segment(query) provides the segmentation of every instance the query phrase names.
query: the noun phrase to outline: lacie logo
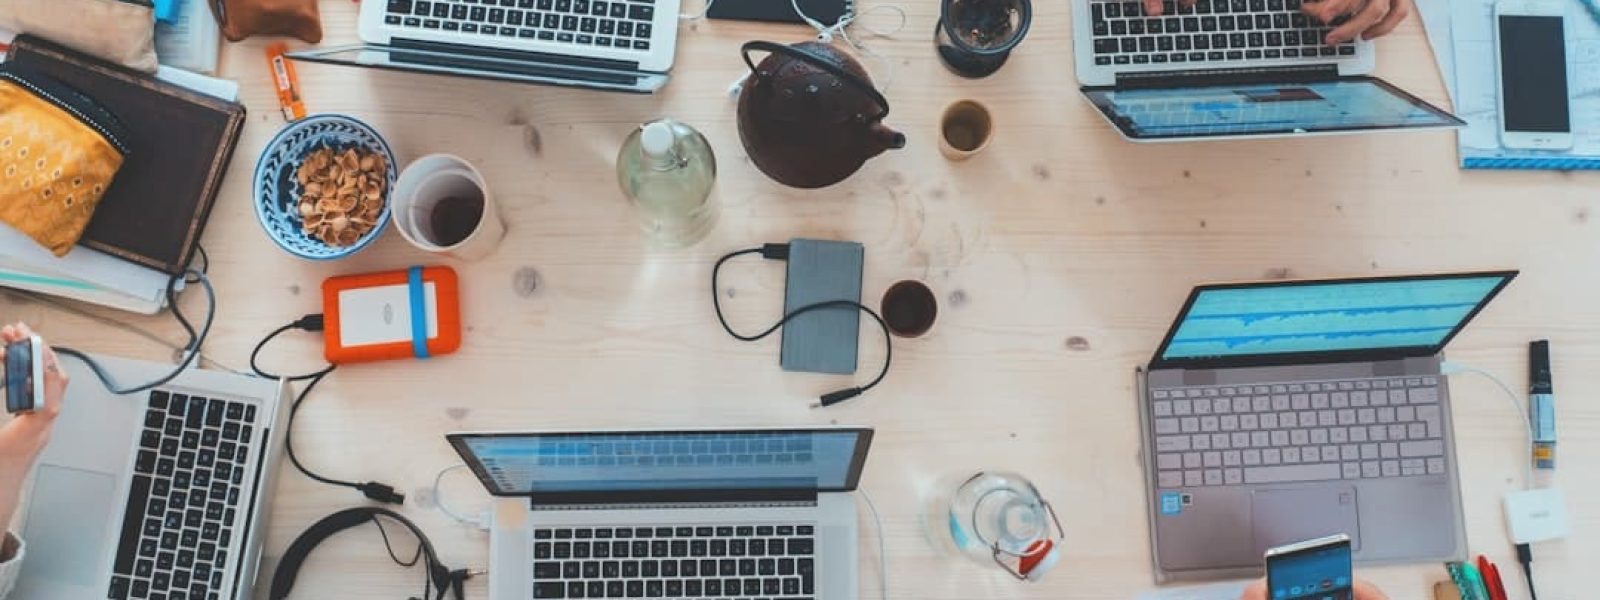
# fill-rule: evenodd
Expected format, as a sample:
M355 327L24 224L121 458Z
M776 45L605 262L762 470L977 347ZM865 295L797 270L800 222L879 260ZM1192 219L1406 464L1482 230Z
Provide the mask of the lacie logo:
M1550 512L1546 510L1530 513L1529 517L1536 520L1539 519L1545 519L1551 516Z
M385 324L393 324L394 320L394 309L392 304L385 304L383 307L382 317Z

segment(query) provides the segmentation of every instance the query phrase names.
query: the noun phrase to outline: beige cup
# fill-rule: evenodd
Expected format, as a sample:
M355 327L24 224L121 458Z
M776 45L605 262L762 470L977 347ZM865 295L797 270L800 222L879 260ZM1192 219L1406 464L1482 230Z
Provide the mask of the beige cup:
M393 217L396 227L404 238L420 249L470 261L482 259L493 253L504 236L505 226L494 200L481 175L471 164L456 156L445 154L433 154L418 159L406 167L397 180L393 196Z
M984 105L972 100L962 100L949 105L944 111L940 125L940 149L946 158L957 161L964 160L984 149L988 145L993 133L993 122L990 112Z

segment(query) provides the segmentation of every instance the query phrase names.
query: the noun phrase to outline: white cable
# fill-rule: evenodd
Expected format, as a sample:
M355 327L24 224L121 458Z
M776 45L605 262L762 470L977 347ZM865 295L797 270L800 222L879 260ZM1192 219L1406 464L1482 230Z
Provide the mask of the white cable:
M441 512L460 523L474 526L482 530L487 530L489 526L486 512L476 519L463 516L449 507L441 492L441 483L444 476L454 470L467 468L466 463L459 463L440 470L434 480L432 489L435 502Z
M1497 385L1505 394L1520 418L1521 428L1527 439L1528 452L1525 456L1524 468L1525 474L1524 488L1532 490L1535 486L1532 462L1534 443L1531 429L1532 425L1526 410L1518 399L1518 395L1511 388L1495 375L1489 372L1462 364L1446 361L1441 364L1441 372L1446 375L1457 373L1471 373L1487 378Z
M885 539L885 532L882 519L878 510L870 495L863 489L858 488L857 491L867 505L873 517L877 532L879 555L879 575L880 591L882 600L888 600L888 567Z

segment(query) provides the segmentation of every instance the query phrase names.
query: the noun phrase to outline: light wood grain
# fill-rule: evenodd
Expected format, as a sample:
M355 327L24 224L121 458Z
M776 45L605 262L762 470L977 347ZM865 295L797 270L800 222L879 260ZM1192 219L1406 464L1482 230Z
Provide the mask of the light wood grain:
M1594 220L1600 178L1592 174L1458 171L1452 134L1431 133L1178 145L1135 145L1122 141L1079 97L1073 75L1068 2L1039 2L1033 31L1003 71L984 81L964 81L943 71L930 46L937 2L902 1L910 24L890 38L866 38L885 61L865 61L894 106L887 123L908 133L910 147L886 154L840 185L811 193L782 188L753 169L739 144L727 86L743 74L736 46L749 39L803 40L805 28L704 22L684 25L672 83L657 96L617 95L301 64L298 70L309 110L357 115L383 133L404 162L433 151L460 154L483 171L509 223L508 238L491 260L455 266L463 276L466 346L454 357L341 368L307 402L295 436L303 458L329 475L394 482L411 495L404 511L422 524L451 566L484 565L488 538L439 514L428 488L437 470L457 462L441 435L450 430L556 427L854 424L879 429L863 484L884 511L892 599L1129 599L1152 584L1131 371L1146 360L1191 285L1216 280L1521 268L1524 275L1453 344L1450 355L1524 385L1526 341L1551 337L1561 404L1560 480L1576 508L1573 538L1537 548L1537 568L1545 598L1581 598L1583 565L1600 563L1600 519L1587 509L1600 457L1600 378L1586 368L1600 358L1600 288L1590 275L1600 251ZM941 298L941 318L927 338L896 342L894 369L880 390L825 412L806 405L851 378L787 374L776 367L776 341L743 345L717 328L707 294L710 261L725 251L799 236L853 239L867 244L865 295L873 301L896 279L923 278ZM262 145L283 125L265 69L262 40L225 47L222 74L240 81L250 120L205 236L222 305L206 352L229 367L242 368L255 341L276 326L317 310L324 277L435 262L392 233L355 258L333 264L299 261L278 250L261 231L250 208L250 173ZM1064 564L1043 583L1031 585L937 554L924 538L920 509L934 479L986 466L1025 472L1056 502L1068 533ZM703 130L719 154L721 221L708 240L683 252L647 252L613 176L614 155L631 126L662 114ZM1452 381L1470 547L1502 563L1512 598L1527 598L1500 517L1501 493L1514 488L1525 453L1513 414L1493 385L1471 377ZM370 529L345 534L319 549L300 578L297 598L397 598L416 593L422 574L393 567ZM150 360L170 355L147 340L8 294L0 316L27 319L58 342ZM354 492L317 485L285 467L267 543L269 564L309 522L359 500ZM936 119L946 104L969 97L992 107L997 127L993 145L967 163L947 163L936 151ZM1380 75L1434 102L1447 102L1421 28L1414 20L1380 43ZM726 272L729 317L746 329L766 325L781 307L782 268L753 259ZM1397 600L1423 600L1443 569L1428 565L1364 570ZM275 367L310 369L320 361L316 338L291 334L268 351ZM355 3L323 1L326 44L354 42ZM876 534L865 520L861 598L878 598ZM444 488L455 507L482 506L482 488L457 473ZM863 327L861 376L876 368L882 350L875 330ZM163 318L119 317L175 338L179 330ZM513 280L525 269L537 274L537 288L520 294ZM183 305L198 313L202 300L190 293Z

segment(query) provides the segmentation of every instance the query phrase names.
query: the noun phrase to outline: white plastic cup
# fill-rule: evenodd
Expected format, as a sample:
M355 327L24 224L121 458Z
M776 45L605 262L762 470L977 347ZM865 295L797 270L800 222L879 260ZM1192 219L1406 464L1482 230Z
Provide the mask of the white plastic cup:
M466 261L480 260L494 253L504 236L505 225L497 206L480 173L468 162L456 156L447 154L432 154L420 158L407 165L398 178L393 196L393 219L400 234L414 246L428 252L442 254ZM433 213L443 199L481 197L483 205L476 225L470 233L455 243L443 243L433 224Z

